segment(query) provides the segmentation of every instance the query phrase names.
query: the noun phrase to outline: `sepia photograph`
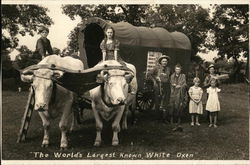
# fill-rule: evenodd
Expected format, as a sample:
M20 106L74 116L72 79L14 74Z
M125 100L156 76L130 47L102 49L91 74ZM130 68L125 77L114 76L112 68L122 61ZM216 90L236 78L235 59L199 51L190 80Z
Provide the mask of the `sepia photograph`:
M250 90L249 57L249 2L245 1L240 2L226 1L220 4L213 1L169 3L164 1L140 2L109 1L105 2L89 1L46 1L42 2L30 1L4 0L1 6L2 33L1 48L1 80L1 108L1 163L8 165L13 164L175 164L249 164L249 94Z

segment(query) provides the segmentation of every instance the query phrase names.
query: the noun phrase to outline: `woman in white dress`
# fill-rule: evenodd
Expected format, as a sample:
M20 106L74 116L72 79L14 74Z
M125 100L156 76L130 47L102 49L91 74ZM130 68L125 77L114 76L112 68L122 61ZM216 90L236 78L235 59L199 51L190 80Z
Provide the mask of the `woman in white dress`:
M206 110L210 112L209 117L209 123L210 121L209 127L210 127L214 126L216 129L217 125L217 119L218 111L220 111L220 104L218 94L218 93L222 90L216 87L217 81L216 79L212 79L210 83L211 86L207 89L208 97L206 105Z

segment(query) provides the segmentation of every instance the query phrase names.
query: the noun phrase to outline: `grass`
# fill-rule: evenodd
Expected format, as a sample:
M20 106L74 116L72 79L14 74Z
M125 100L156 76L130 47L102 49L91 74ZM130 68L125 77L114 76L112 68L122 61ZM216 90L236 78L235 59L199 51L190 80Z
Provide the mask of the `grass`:
M45 149L40 147L43 135L43 131L41 121L37 113L33 114L26 142L20 143L16 143L18 133L27 98L28 92L23 92L19 93L11 91L2 91L3 122L2 133L2 155L4 160L32 160L36 159L40 160L47 159L56 160L61 159L140 159L167 159L171 160L175 159L194 160L249 160L249 105L248 86L244 84L232 84L221 86L221 106L222 110L219 114L218 128L208 128L208 124L206 120L206 114L201 116L201 127L191 127L189 116L185 115L183 123L184 132L172 132L173 126L164 124L157 120L158 116L154 111L137 114L137 123L133 126L129 125L128 131L122 131L119 135L120 141L120 145L116 147L111 146L112 133L107 125L103 132L104 143L99 149L92 146L95 138L95 125L93 120L88 120L75 131L69 134L69 140L70 148L66 151L61 152L59 149L60 133L58 126L58 120L53 121L51 127L50 136L51 143L49 147ZM34 152L41 152L49 155L48 158L40 157L35 157ZM55 158L54 153L69 153L68 157L64 155L66 157ZM145 155L152 152L158 153L158 157L149 158ZM169 155L169 157L160 156L162 152ZM85 114L91 115L91 111L87 109ZM176 156L181 154L186 157L180 158ZM114 152L115 156L111 156ZM107 154L106 156L100 154ZM125 153L127 157L124 158Z

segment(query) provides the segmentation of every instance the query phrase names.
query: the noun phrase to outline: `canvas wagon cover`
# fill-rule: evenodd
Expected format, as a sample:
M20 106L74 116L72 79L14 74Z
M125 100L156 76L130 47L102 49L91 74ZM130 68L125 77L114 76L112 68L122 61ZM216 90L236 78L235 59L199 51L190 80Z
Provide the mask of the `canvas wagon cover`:
M108 26L112 26L115 30L115 34L117 39L122 43L120 44L135 46L151 47L162 48L174 48L187 50L191 50L191 46L190 41L186 35L182 33L178 32L168 32L166 29L157 27L155 28L141 27L137 27L130 24L126 22L112 23L96 17L86 18L81 24L78 25L80 29L80 31L83 31L88 24L95 23L102 27L104 29Z
M158 27L154 28L144 27L139 26L134 26L126 22L113 23L109 21L96 17L91 17L83 20L78 26L79 31L78 38L79 49L80 53L80 57L84 64L85 69L91 67L95 66L98 62L102 60L102 53L100 48L100 44L104 37L104 29L109 26L113 27L115 31L115 37L119 40L121 44L119 53L121 57L125 62L133 64L136 67L138 84L143 84L143 80L146 72L150 69L152 61L149 60L149 58L153 53L155 65L157 60L156 60L160 54L168 55L171 59L169 63L170 68L172 68L178 63L182 65L183 71L185 73L187 73L189 68L190 63L191 51L191 44L189 38L185 34L178 32L168 32L166 29Z

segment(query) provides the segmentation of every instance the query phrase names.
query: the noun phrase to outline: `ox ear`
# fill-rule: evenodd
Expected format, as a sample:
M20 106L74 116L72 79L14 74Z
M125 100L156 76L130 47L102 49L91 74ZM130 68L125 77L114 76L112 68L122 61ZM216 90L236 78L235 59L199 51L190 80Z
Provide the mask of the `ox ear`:
M24 82L28 82L29 83L33 82L33 79L34 75L32 74L33 75L29 75L21 74L21 80Z
M58 79L62 77L63 76L63 72L58 70L54 70L53 73L52 77L56 79Z
M134 75L130 72L125 72L125 78L128 84L129 83L130 83L134 77Z

